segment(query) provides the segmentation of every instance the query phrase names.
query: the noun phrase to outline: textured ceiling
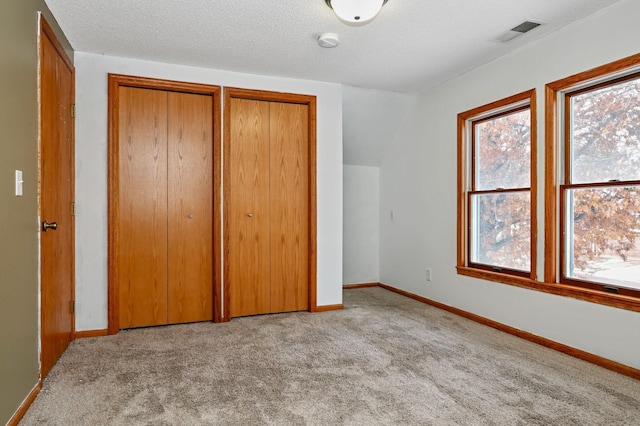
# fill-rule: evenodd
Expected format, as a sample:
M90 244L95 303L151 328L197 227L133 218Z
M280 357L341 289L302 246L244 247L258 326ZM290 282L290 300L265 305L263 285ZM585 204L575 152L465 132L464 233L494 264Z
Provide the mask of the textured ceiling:
M404 92L423 91L572 22L619 1L612 0L389 0L375 20L366 26L352 27L340 22L322 0L45 0L75 49L80 51L251 73L332 82L367 88ZM530 20L547 24L506 44L491 41L525 20ZM322 32L333 32L339 35L342 44L333 49L321 49L315 40Z

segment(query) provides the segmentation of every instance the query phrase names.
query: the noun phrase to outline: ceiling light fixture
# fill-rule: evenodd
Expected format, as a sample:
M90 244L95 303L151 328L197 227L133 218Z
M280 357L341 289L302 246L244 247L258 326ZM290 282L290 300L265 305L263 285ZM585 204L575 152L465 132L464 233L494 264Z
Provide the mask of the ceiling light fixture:
M377 16L383 5L387 3L388 0L325 0L328 6L333 9L338 18L349 24L366 24Z

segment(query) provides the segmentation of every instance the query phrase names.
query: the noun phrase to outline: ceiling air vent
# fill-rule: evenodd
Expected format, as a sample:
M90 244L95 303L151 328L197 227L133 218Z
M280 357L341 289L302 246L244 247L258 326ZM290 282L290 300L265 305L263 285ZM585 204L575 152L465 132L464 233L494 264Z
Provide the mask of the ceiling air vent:
M502 43L506 43L542 25L543 24L531 21L525 21L510 30L497 37L494 41L497 41Z
M532 30L541 25L542 24L530 21L526 21L511 29L512 32L526 33Z

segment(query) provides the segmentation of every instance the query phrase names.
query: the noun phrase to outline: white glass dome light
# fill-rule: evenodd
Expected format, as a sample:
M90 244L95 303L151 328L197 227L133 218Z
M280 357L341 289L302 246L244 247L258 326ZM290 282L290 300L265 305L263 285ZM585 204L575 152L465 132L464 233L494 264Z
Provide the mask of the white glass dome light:
M332 8L339 19L348 23L355 24L364 24L370 21L376 17L387 0L325 0L328 5Z

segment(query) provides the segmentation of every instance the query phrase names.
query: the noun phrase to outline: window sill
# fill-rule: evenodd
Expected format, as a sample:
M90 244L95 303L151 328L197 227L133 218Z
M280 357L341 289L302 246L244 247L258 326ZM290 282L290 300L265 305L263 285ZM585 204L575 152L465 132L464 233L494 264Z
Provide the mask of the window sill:
M516 276L461 266L457 266L457 271L459 275L467 276L529 289L566 297L570 297L594 303L637 312L640 312L640 299L633 297L608 293L565 284L551 283L547 283Z

